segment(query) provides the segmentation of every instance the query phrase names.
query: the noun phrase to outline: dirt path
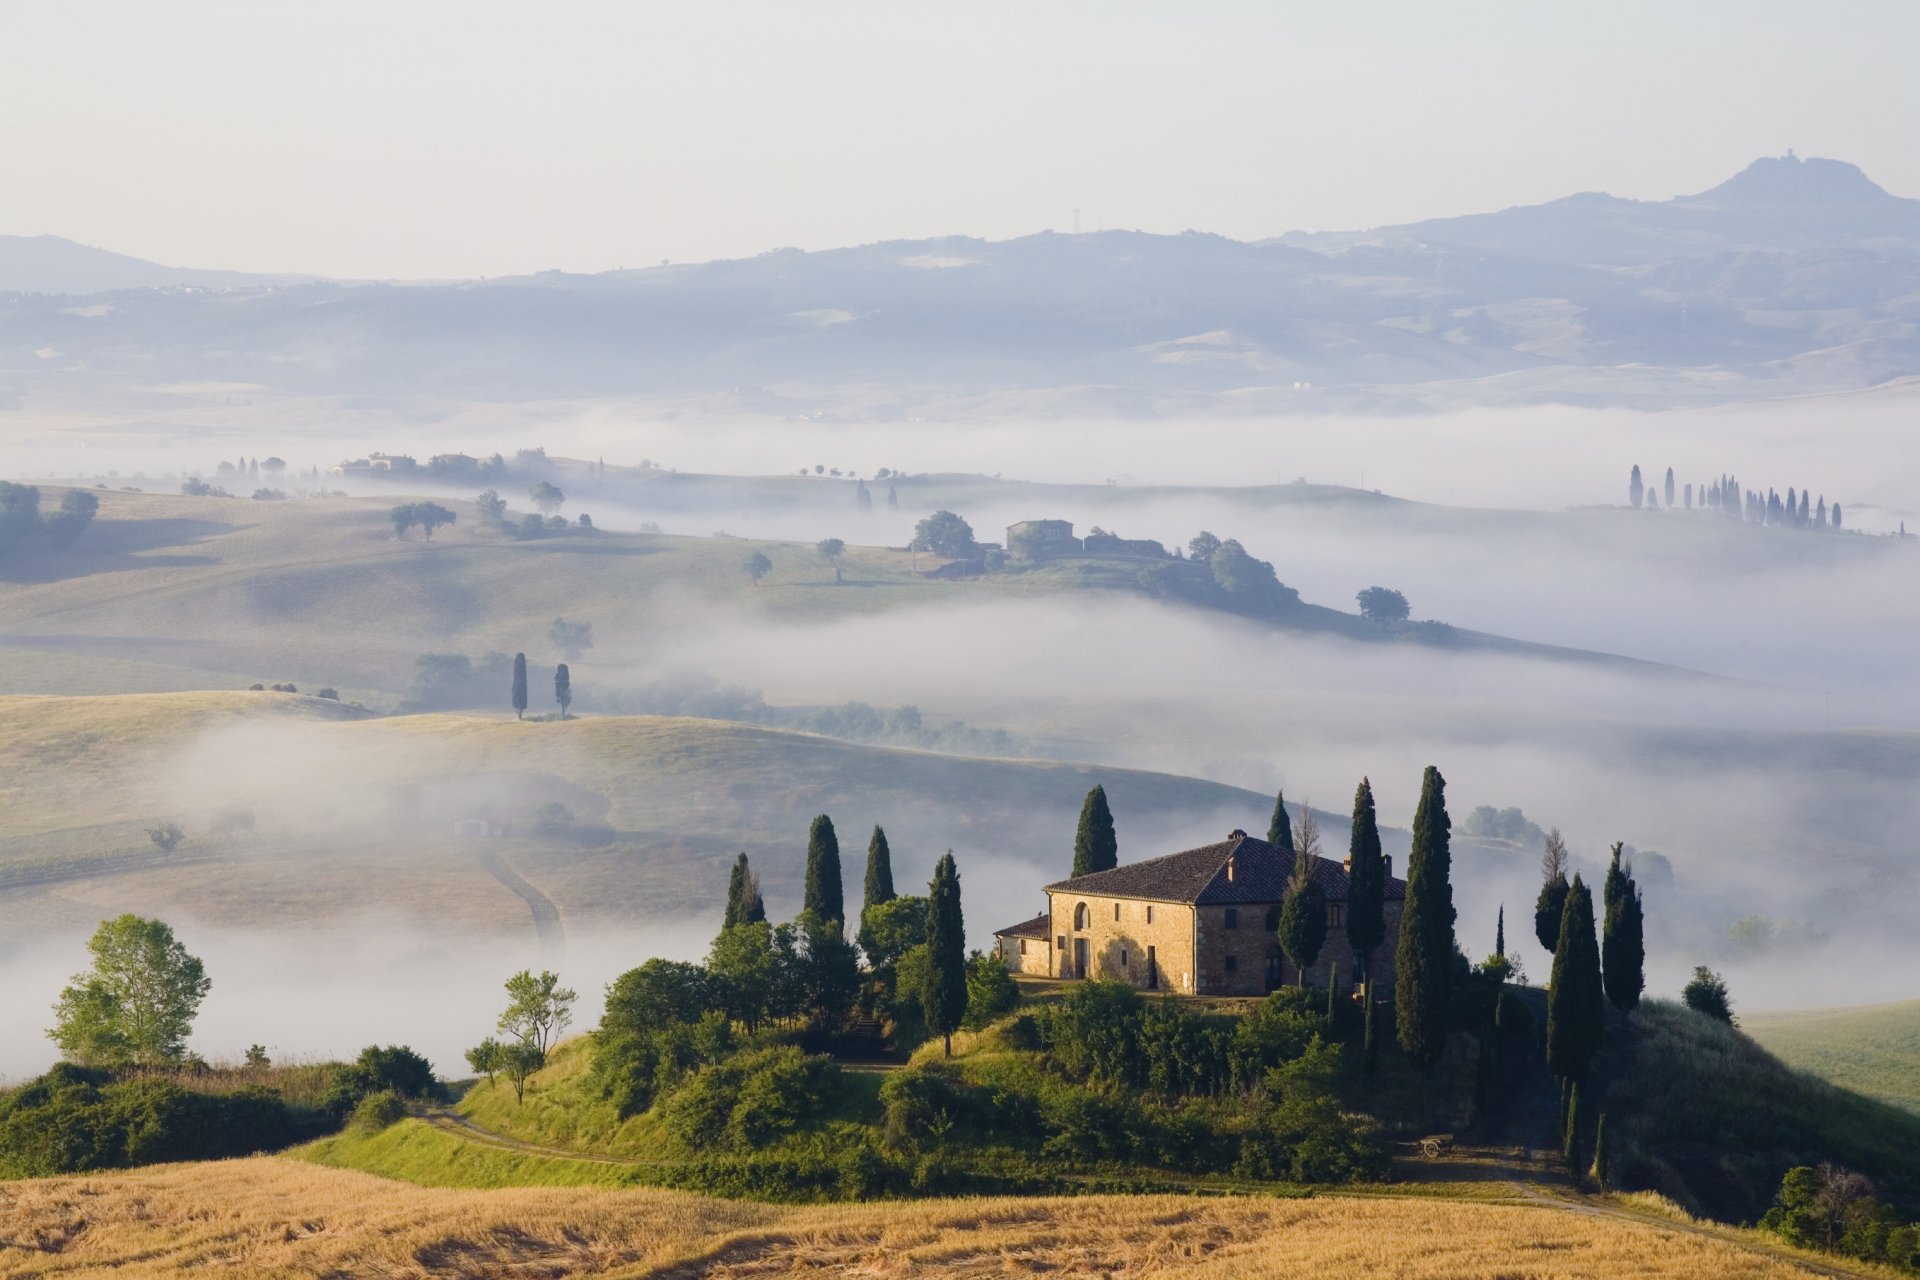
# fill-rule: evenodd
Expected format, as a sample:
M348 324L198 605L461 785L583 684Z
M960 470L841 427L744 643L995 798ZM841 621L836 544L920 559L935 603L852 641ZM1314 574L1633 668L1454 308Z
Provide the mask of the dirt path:
M478 859L482 867L501 884L521 898L529 908L543 956L557 959L564 950L565 934L558 908L547 896L512 869L498 852L490 850L481 853Z
M481 1127L466 1117L450 1110L434 1109L419 1114L417 1118L430 1126L452 1134L465 1141L492 1148L541 1157L599 1164L636 1167L658 1167L670 1162L586 1152L531 1143Z

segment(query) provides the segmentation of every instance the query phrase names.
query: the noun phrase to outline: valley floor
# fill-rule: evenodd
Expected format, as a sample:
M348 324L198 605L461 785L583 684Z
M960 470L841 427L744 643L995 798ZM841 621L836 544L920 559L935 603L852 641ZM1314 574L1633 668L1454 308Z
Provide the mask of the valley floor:
M1377 1196L1004 1198L794 1207L728 1201L664 1190L520 1187L488 1191L425 1188L293 1159L262 1157L211 1164L160 1166L124 1173L0 1184L0 1273L10 1277L247 1275L252 1276L492 1277L497 1276L712 1277L831 1275L985 1277L1044 1273L1293 1277L1390 1276L1455 1280L1502 1277L1710 1277L1736 1280L1876 1274L1803 1258L1746 1233L1667 1220L1630 1204L1577 1200L1527 1182L1422 1183Z

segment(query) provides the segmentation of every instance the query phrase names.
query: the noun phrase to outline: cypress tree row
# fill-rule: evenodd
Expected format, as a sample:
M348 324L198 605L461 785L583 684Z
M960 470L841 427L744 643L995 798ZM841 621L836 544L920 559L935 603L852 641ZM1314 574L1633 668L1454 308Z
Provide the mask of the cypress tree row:
M1548 1002L1547 1062L1554 1075L1573 1083L1583 1079L1604 1038L1604 1002L1592 898L1581 877L1576 874L1570 887L1561 930L1561 945L1554 958Z
M844 927L844 890L837 837L830 816L822 814L813 819L809 832L803 907L824 922L829 921Z
M1542 862L1543 883L1535 905L1536 936L1543 948L1551 954L1558 951L1560 926L1569 889L1567 876L1568 856L1565 844L1556 826L1544 838Z
M927 913L928 963L921 1002L929 1029L943 1036L945 1056L951 1057L951 1034L962 1025L967 1005L966 965L964 950L964 929L959 879L953 856L950 850L937 863L930 887Z
M1622 844L1616 842L1612 849L1613 857L1603 887L1604 911L1602 953L1604 990L1608 1000L1624 1013L1636 1007L1644 988L1644 925L1641 895L1629 869L1622 866Z
M1427 766L1414 823L1397 957L1396 1013L1398 1044L1420 1070L1429 1072L1444 1053L1453 960L1457 949L1454 936L1455 911L1450 886L1450 821L1445 806L1444 779L1436 767Z
M1370 981L1372 954L1386 937L1384 902L1386 873L1377 824L1374 800L1369 781L1365 777L1356 789L1353 808L1349 851L1350 877L1345 926L1349 943L1358 961L1360 971L1354 976L1364 984Z
M526 657L524 653L516 653L513 661L511 699L517 719L522 719L528 706L528 683Z
M1080 817L1075 843L1072 875L1076 877L1110 869L1117 865L1117 837L1103 786L1097 784L1087 794Z
M889 843L882 827L876 824L870 839L865 875L863 906L869 908L893 900L896 896L891 868Z
M1327 915L1325 894L1317 882L1314 854L1309 840L1300 841L1294 868L1284 897L1277 938L1283 950L1299 972L1300 986L1307 986L1307 971L1315 961L1324 945L1327 932ZM1303 828L1307 819L1303 810Z
M1270 820L1267 842L1284 853L1290 854L1294 853L1291 827L1285 806L1283 791L1277 791L1274 810Z

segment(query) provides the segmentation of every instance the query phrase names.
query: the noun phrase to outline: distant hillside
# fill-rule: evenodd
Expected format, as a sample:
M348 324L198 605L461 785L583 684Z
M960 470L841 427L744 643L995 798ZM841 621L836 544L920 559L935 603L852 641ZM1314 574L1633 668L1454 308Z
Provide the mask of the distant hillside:
M1861 1007L1742 1015L1742 1028L1759 1043L1793 1067L1814 1073L1843 1087L1920 1113L1920 999L1903 1002Z
M1668 406L1864 388L1920 375L1920 347L1904 308L1920 286L1920 202L1893 196L1841 161L1764 158L1710 191L1657 203L1586 193L1538 206L1375 230L1239 242L1210 234L1047 233L999 243L958 236L581 276L559 274L421 287L308 287L118 296L107 307L76 308L71 296L0 299L0 362L27 375L78 366L104 391L120 376L246 383L290 393L523 398L652 395L772 412L969 416L1393 410L1487 402ZM0 259L0 288L91 290L189 282L183 273L36 240Z
M167 266L50 235L30 236L0 235L0 294L13 292L61 295L78 295L133 290L179 288L218 289L258 288L313 280L311 276L271 275Z

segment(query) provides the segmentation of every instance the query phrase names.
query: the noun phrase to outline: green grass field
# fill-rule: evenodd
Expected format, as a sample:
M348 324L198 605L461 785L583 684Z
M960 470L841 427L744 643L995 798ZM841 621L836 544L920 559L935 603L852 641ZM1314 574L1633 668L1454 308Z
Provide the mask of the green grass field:
M1799 1070L1810 1072L1845 1088L1920 1113L1920 1000L1860 1007L1742 1015L1742 1028L1766 1049Z

